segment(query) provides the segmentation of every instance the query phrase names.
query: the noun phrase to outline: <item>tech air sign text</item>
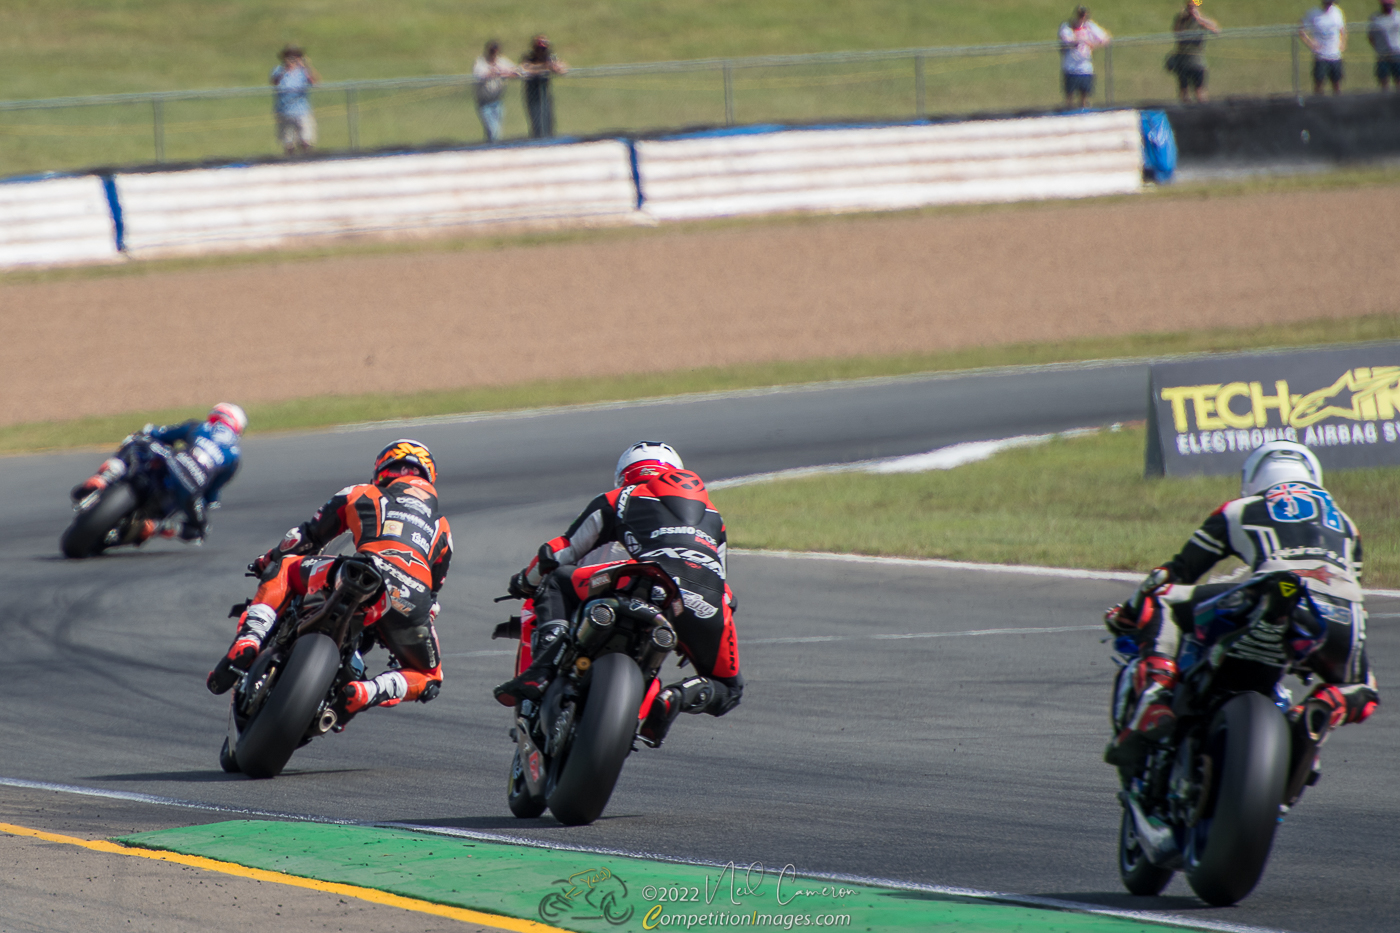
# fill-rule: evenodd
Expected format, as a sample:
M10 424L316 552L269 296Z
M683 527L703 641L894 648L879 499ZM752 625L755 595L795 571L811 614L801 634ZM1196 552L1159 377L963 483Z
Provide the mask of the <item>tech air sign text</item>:
M1251 450L1272 440L1292 440L1310 447L1327 470L1400 464L1400 343L1348 348L1155 364L1151 367L1146 462L1147 475L1215 474L1238 471Z

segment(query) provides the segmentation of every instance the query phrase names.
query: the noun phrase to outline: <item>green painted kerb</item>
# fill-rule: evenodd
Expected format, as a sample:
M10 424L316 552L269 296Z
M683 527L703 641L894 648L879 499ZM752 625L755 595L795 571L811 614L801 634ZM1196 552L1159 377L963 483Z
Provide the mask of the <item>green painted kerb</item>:
M785 930L826 928L853 931L956 931L960 933L1123 933L1163 929L1118 918L1006 905L971 899L775 875L776 865L763 877L740 866L733 870L520 846L380 828L271 821L232 821L207 825L142 833L117 839L123 844L172 851L325 881L355 885L443 904L536 921L585 933L654 930Z

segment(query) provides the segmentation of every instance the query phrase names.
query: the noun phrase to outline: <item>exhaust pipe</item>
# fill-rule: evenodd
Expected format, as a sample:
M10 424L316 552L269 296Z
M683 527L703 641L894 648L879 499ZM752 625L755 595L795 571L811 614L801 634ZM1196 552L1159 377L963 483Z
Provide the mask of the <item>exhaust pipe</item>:
M334 709L327 708L319 716L315 724L315 728L318 734L324 735L330 731L338 722L338 715Z

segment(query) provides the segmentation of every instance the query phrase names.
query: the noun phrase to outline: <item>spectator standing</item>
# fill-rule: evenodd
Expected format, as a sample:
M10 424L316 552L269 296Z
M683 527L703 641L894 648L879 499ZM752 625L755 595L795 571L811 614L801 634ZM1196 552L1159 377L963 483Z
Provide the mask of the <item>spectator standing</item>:
M484 130L487 142L495 142L500 138L503 121L503 97L505 90L505 78L520 77L520 71L510 60L500 55L499 41L491 40L485 46L483 55L476 60L473 70L477 111Z
M1380 0L1380 12L1372 15L1369 22L1367 34L1369 42L1376 53L1375 75L1382 91L1388 90L1392 83L1400 91L1400 13L1396 13L1394 0Z
M531 138L547 138L554 136L554 118L550 88L551 75L567 73L567 64L556 57L546 36L542 34L534 36L530 49L522 58L521 67L524 77L524 96L529 117Z
M1079 6L1075 10L1071 20L1060 25L1059 40L1062 53L1062 77L1067 109L1074 106L1074 98L1078 96L1078 106L1083 109L1094 90L1093 50L1108 44L1112 38L1109 33L1090 19L1087 7Z
M1172 27L1177 39L1175 49L1168 62L1168 70L1177 74L1181 103L1189 103L1192 91L1198 103L1206 101L1207 66L1202 55L1208 33L1218 34L1220 30L1218 24L1200 12L1201 0L1187 0L1185 7L1174 18Z
M1307 12L1299 29L1300 38L1314 54L1313 72L1314 94L1322 95L1324 83L1331 83L1334 96L1340 93L1340 86L1344 76L1343 55L1348 41L1344 14L1339 6L1332 0L1322 0L1321 7Z
M308 96L309 88L319 83L319 76L306 60L303 50L297 45L288 45L280 52L281 64L271 72L270 83L276 90L274 104L277 135L287 155L309 153L315 146L317 139L317 127Z

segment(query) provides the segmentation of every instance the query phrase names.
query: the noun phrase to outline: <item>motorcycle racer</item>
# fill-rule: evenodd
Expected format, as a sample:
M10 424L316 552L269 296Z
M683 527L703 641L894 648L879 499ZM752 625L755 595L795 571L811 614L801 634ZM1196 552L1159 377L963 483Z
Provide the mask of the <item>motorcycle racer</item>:
M679 712L722 716L739 704L743 691L733 616L735 601L727 582L726 532L723 520L710 501L700 476L685 470L679 454L667 444L643 440L625 449L616 465L615 488L594 498L563 535L543 544L528 566L510 579L510 595L533 599L538 623L533 631L531 664L516 677L496 687L493 693L501 704L512 707L520 700L538 700L555 674L559 659L568 645L569 618L581 602L575 574L587 581L590 551L617 544L633 559L658 563L677 582L686 609L674 623L682 655L694 664L697 675L670 685L658 693L639 732L645 743L658 748Z
M1323 632L1304 665L1321 679L1305 700L1290 710L1295 721L1308 705L1321 705L1331 727L1364 721L1379 704L1378 688L1365 651L1365 614L1361 589L1362 543L1354 522L1336 506L1322 484L1322 467L1308 448L1292 441L1272 441L1254 450L1242 468L1241 496L1216 508L1171 561L1152 571L1126 603L1110 608L1104 620L1112 633L1131 636L1140 652L1123 676L1115 704L1116 736L1104 753L1107 763L1133 768L1153 741L1170 737L1175 725L1172 702L1179 675L1177 663L1182 633L1194 631L1193 607L1230 589L1232 584L1192 585L1220 560L1234 555L1256 572L1292 571L1303 583L1308 598L1288 607L1290 614L1305 613L1302 626Z
M370 483L342 488L307 521L289 530L281 542L248 566L261 581L253 599L241 616L233 645L208 676L206 685L213 694L226 693L255 659L269 630L290 598L333 586L340 558L313 555L340 534L351 532L357 554L370 555L385 578L384 590L366 611L365 626L390 652L399 667L368 680L354 680L344 689L342 722L369 706L393 706L405 700L427 702L438 696L442 679L439 647L434 622L438 610L437 597L446 576L453 548L448 520L440 514L436 489L437 467L429 449L417 441L401 439L385 447L375 459Z
M221 402L211 410L204 421L192 420L177 425L163 426L146 425L140 433L128 436L118 451L104 462L93 476L73 488L71 495L76 502L121 480L136 464L136 446L154 441L162 446L151 448L164 468L164 488L171 506L183 512L178 528L170 522L160 526L153 518L137 523L135 538L124 543L142 544L158 531L169 537L177 535L186 542L201 541L208 531L208 510L218 508L221 491L237 471L241 455L239 441L248 424L247 416L239 405ZM166 450L164 445L176 445L177 449Z

